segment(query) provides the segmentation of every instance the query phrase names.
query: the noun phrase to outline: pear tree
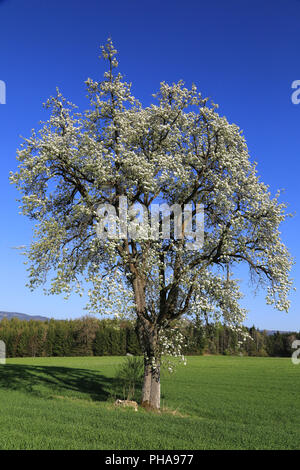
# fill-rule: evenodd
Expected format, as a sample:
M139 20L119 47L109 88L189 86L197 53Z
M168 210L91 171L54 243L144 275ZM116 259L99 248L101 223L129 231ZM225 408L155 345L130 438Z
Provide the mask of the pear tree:
M162 355L182 355L182 341L178 321L183 318L203 317L207 321L220 320L241 333L246 313L239 302L242 295L238 282L233 276L235 267L241 263L247 265L252 282L266 290L266 302L279 310L288 311L289 303L291 256L281 240L279 227L288 215L284 204L279 201L279 193L272 197L268 187L259 178L255 163L251 162L245 139L239 127L218 114L218 106L200 94L194 84L188 89L182 81L173 84L161 83L151 105L145 107L133 96L131 88L118 70L117 52L110 38L102 49L102 56L107 65L103 80L86 80L89 104L87 111L81 112L58 91L45 104L50 117L23 142L17 152L18 168L10 177L21 193L21 212L35 222L34 241L25 251L28 258L29 286L33 289L43 284L50 278L48 293L55 294L88 291L90 311L106 314L131 315L135 320L139 339L144 356L144 380L142 394L142 405L151 409L160 409L160 374ZM204 215L203 236L197 239L195 229L200 206ZM162 205L170 212L153 211L153 207ZM137 211L125 210L125 202ZM166 220L170 226L170 234L166 230ZM184 213L184 208L190 209L189 216Z

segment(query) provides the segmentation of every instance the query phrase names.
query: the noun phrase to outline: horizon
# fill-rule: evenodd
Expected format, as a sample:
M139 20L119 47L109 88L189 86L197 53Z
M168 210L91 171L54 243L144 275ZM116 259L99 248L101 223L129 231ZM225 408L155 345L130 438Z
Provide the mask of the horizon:
M114 317L113 318L109 317L101 317L94 314L88 313L79 317L73 318L62 318L48 317L41 314L37 315L38 314L29 314L22 312L18 312L0 311L0 323L3 318L1 318L1 314L8 315L20 315L31 318L39 317L45 320L34 320L37 321L48 321L52 320L59 321L70 321L83 319L86 317L91 317L96 319L100 321L109 319L118 321L122 322L123 321L130 321L130 318L122 318L122 319ZM278 332L283 334L288 333L300 333L300 330L287 330L267 329L263 329L257 328L254 324L246 328L255 328L255 330L263 332L264 331L271 333L271 332L276 333ZM182 320L192 321L192 319L183 317ZM10 319L17 318L12 316ZM223 326L227 326L223 323L222 324Z

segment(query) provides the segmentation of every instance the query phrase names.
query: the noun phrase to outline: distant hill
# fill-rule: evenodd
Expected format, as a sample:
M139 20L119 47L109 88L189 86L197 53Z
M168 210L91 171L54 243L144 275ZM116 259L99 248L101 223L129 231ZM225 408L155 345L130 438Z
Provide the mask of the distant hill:
M41 321L46 321L50 319L48 318L43 316L35 315L30 315L22 313L0 311L0 321L4 318L10 319L15 318L19 318L17 319L28 321L32 320Z
M290 331L274 330L265 330L268 336L273 335L278 332L281 334L290 334L295 332ZM259 330L262 331L264 330Z
M44 316L23 314L25 313L12 312L0 311L0 321L4 318L10 319L15 318L26 321L34 320L37 321L46 321L51 319L49 318ZM274 335L279 330L261 330L257 330L261 332L265 331L268 336L270 335ZM280 334L286 334L293 333L295 332L289 331L279 331ZM183 319L186 320L189 324L190 320Z

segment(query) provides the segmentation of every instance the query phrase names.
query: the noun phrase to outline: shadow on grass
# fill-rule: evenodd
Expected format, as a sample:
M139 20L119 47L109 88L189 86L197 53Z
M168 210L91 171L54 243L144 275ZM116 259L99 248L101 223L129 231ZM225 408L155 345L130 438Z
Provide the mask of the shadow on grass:
M96 371L81 369L64 367L42 366L16 365L7 364L0 367L0 389L13 390L30 393L31 395L49 397L57 395L66 396L73 396L76 398L90 399L94 401L106 401L108 398L113 397L118 389L118 383L116 379L103 376Z

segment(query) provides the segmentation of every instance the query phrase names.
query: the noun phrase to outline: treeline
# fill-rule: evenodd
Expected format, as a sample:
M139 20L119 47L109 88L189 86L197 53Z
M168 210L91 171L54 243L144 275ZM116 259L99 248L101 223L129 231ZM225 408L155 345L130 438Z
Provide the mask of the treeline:
M141 351L133 322L107 319L101 320L89 316L74 320L22 321L16 318L10 319L1 319L0 324L0 339L6 343L6 357L84 356L127 355L125 354L140 355ZM224 325L218 324L204 325L199 322L194 323L185 321L180 325L180 331L184 334L185 340L184 355L218 354L227 355L271 356L290 357L293 351L291 347L293 341L300 338L300 333L276 333L269 336L266 331L259 331L254 327L246 329L251 337L241 344L239 335Z
M231 355L240 354L249 356L274 357L291 357L293 352L292 345L293 341L300 338L300 332L283 333L277 332L270 334L266 331L259 330L254 327L248 328L244 328L248 333L249 337L239 345L240 339L236 333L227 327L222 325L209 325L203 328L203 353L214 354Z
M115 320L101 320L91 317L82 317L84 318L73 320L23 321L16 318L8 320L3 318L0 322L0 339L4 341L6 345L6 357L76 356L124 355L128 353L135 355L141 354L133 323L128 321L122 322Z

